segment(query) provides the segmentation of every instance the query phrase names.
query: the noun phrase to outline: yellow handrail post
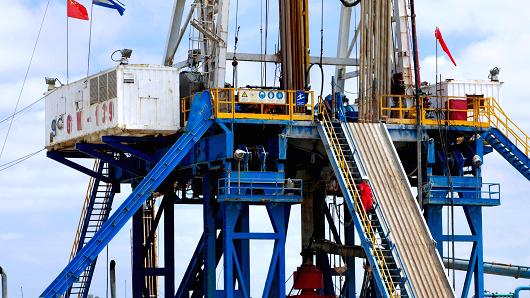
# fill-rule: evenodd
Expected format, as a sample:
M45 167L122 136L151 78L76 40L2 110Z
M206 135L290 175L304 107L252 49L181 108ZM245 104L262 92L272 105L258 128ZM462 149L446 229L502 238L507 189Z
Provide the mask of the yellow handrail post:
M232 118L234 119L235 117L235 107L236 107L235 103L235 99L236 91L238 94L238 100L239 98L239 94L238 90L234 88L235 89L229 89L229 96L231 103Z

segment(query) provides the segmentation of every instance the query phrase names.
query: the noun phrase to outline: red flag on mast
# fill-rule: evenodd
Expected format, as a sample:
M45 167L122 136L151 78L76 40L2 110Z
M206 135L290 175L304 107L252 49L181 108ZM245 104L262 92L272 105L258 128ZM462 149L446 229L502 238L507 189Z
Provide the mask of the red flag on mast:
M436 27L435 32L435 36L438 41L440 44L443 50L448 56L452 62L455 66L457 65L443 38L443 37L438 27Z
M67 15L68 17L75 18L83 20L88 20L89 18L87 10L83 5L79 3L74 0L67 0Z

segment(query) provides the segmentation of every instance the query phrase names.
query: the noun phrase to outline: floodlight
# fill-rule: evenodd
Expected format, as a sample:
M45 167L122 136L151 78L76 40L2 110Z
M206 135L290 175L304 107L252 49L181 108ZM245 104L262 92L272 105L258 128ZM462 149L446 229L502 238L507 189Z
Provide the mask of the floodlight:
M489 71L489 75L488 78L492 81L496 81L500 80L498 78L499 72L500 74L500 69L497 67L495 67Z
M56 89L56 81L58 81L57 78L45 77L45 82L48 86L48 91L52 91L52 90Z
M247 152L244 152L246 151L240 149L236 149L234 153L234 158L236 158L238 160L242 160Z
M117 50L112 53L111 56L111 60L115 61L120 63L120 65L126 65L128 64L128 60L131 56L133 51L132 49L120 49L122 50ZM118 60L117 61L114 57L114 55L119 52L121 54L121 58Z

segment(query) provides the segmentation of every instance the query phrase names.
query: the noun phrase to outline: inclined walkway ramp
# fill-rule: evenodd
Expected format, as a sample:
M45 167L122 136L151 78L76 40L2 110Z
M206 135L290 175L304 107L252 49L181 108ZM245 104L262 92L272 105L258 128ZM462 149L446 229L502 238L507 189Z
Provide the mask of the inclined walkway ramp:
M348 123L331 120L324 110L318 129L340 186L347 206L348 206L372 271L374 281L382 297L415 297L436 298L455 297L444 271L444 268L424 219L412 193L407 179L384 124ZM368 178L374 195L375 205L374 214L367 214L361 204L357 187L362 178Z
M192 104L190 116L187 123L185 132L181 136L124 201L92 237L77 253L70 262L48 287L43 292L39 297L59 297L66 293L75 281L76 282L81 275L96 259L98 255L120 230L124 227L126 223L177 166L197 142L213 123L212 117L212 106L210 97L208 92L196 94Z
M490 100L490 104L486 106L484 113L487 117L491 126L491 129L483 135L484 139L519 172L527 179L530 180L530 136L525 133L505 112L500 105L495 99L491 98Z
M395 244L403 262L403 267L417 297L454 297L452 289L445 274L442 263L424 219L414 197L399 158L384 124L368 123L348 123L347 126L355 142L378 203L381 208L390 229L389 238Z

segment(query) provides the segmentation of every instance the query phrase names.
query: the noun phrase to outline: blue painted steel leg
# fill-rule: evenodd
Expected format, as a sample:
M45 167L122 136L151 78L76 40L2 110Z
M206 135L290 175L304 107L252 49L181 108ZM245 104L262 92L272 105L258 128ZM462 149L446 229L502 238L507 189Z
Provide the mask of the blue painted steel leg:
M236 252L239 257L241 268L243 274L242 278L247 286L248 285L250 291L250 239L241 239L235 243L236 248ZM239 217L239 221L237 224L237 230L243 233L249 233L249 206L250 205L246 204L242 206Z
M131 254L132 262L132 298L141 298L145 293L145 283L144 279L145 273L145 258L143 240L144 242L143 223L143 209L144 208L140 207L133 216L132 221L132 250Z
M436 247L440 255L443 256L443 237L442 212L443 206L439 205L425 205L425 212L427 224L433 238L436 242Z
M176 197L172 187L168 187L168 190L165 191L163 200L167 201L163 210L164 214L164 297L173 297L175 290L175 262L174 258L175 254L175 241L174 237L175 233L174 222L174 203ZM157 211L162 213L162 210Z
M267 204L267 211L275 233L275 239L273 253L269 267L269 270L262 297L285 297L286 293L285 284L285 244L289 218L290 214L290 205L284 204L273 204Z
M216 239L217 235L216 218L216 202L211 192L213 184L209 172L206 170L202 177L203 181L202 183L203 187L203 210L204 230L203 235L205 244L204 255L204 277L203 282L205 291L204 293L206 297L215 297L216 291L216 269L217 265L216 258Z
M346 265L347 269L346 274L345 288L343 291L343 298L356 298L356 287L355 280L356 282L355 265L355 258L350 256L346 257L346 258ZM353 246L355 245L355 228L351 225L352 219L346 205L344 205L344 226L345 244Z
M475 297L481 297L484 292L484 279L483 256L483 245L482 222L482 207L476 206L464 206L464 210L472 235L476 235L476 241L474 247L476 254L475 261L475 265L472 269L474 273L474 281Z

